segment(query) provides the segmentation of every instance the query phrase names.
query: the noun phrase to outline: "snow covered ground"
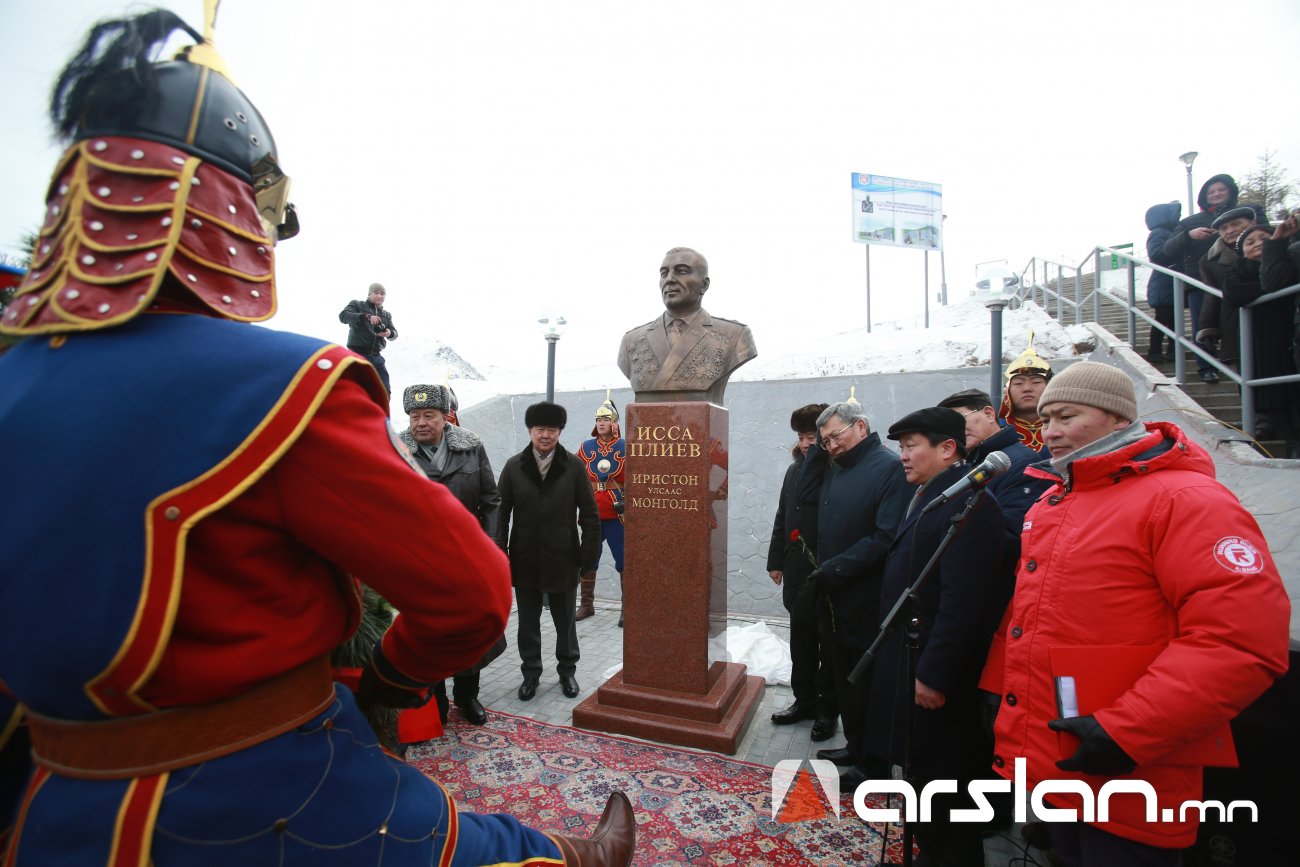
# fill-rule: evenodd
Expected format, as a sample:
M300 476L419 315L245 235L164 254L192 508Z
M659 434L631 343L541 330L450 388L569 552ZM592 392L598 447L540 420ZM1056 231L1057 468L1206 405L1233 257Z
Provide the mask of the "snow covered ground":
M853 330L838 332L830 321L825 335L815 341L783 341L779 335L756 333L759 357L738 370L732 381L750 381L945 369L987 365L990 361L990 314L979 297L971 297L931 310L929 328L924 327L923 315ZM420 344L397 341L385 353L394 388L393 416L401 418L401 390L415 381L450 382L465 409L499 394L524 394L545 391L544 358L528 369L516 363L495 364L493 359L464 359L484 380L473 379L465 368L448 362L444 345L436 341ZM1061 326L1033 303L1003 311L1003 361L1012 361L1025 347L1032 331L1035 349L1047 359L1079 355L1091 349L1091 335L1083 326ZM556 370L556 389L563 391L625 386L626 380L614 362ZM1110 274L1102 283L1108 288Z

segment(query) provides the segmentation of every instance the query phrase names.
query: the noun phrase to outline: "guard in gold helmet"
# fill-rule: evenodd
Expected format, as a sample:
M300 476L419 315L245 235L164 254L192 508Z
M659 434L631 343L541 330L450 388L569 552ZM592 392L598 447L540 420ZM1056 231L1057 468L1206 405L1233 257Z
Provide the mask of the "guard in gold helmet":
M511 605L508 561L452 493L417 473L387 422L387 394L374 368L340 345L251 325L275 312L273 246L297 230L269 130L250 100L231 82L212 45L216 0L208 0L204 35L164 9L98 24L60 77L50 107L67 148L54 171L32 265L0 327L21 340L0 357L0 448L9 458L0 513L0 861L9 867L54 863L229 865L629 864L635 823L628 800L616 792L591 840L543 834L508 815L464 815L436 781L382 751L358 706L410 707L428 700L428 686L473 663L502 635ZM357 695L333 682L328 655L358 627L361 579L398 608L361 676ZM194 40L176 59L155 64L155 51L176 35Z
M1033 348L1033 332L1029 334L1029 345L1008 367L1006 373L1007 380L998 417L1016 430L1022 442L1031 449L1048 456L1041 434L1042 422L1038 414L1038 401L1052 375L1051 367Z
M599 510L602 542L607 544L614 558L614 568L619 574L621 584L624 565L623 491L625 479L626 444L619 427L619 414L607 392L607 398L596 411L592 436L583 442L577 453L585 466ZM579 605L574 619L581 620L594 615L595 574L581 580ZM621 614L618 626L624 625Z

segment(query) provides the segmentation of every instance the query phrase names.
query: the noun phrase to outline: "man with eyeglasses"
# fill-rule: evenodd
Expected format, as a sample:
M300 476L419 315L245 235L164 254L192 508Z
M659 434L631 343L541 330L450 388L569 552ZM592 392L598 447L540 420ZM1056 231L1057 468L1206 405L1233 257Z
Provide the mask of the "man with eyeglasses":
M819 750L816 757L847 767L840 777L841 792L850 793L862 782L887 770L882 762L871 758L865 748L864 733L870 680L854 685L847 678L872 639L880 619L880 597L886 555L905 511L910 491L899 458L883 446L877 433L871 432L863 405L854 400L832 404L816 419L821 443L804 459L813 463L800 477L800 487L819 484L817 560L819 564L804 585L817 595L820 629L827 640L837 699L847 742L844 748Z

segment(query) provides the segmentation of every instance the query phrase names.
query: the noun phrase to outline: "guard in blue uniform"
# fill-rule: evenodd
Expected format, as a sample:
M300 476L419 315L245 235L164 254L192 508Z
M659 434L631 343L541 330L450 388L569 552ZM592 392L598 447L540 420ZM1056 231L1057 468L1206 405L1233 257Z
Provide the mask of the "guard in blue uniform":
M625 482L626 444L619 427L619 414L607 392L607 398L597 410L591 437L583 442L576 454L584 463L594 494L600 517L602 542L608 546L614 559L614 568L619 574L621 588L624 565L624 508L623 493ZM581 579L579 606L575 614L575 620L583 620L594 615L595 576ZM620 613L619 626L623 627L623 619Z
M0 864L9 867L52 864L155 865L481 865L629 864L635 830L629 803L616 792L591 840L575 840L527 827L511 816L461 814L439 783L382 751L359 706L411 706L427 700L429 685L474 662L501 635L511 606L508 564L475 520L448 491L417 472L387 424L387 394L374 368L339 345L253 326L275 313L274 245L298 230L270 132L254 105L231 83L211 42L216 0L208 0L205 35L164 9L97 25L56 85L51 114L68 147L55 170L31 267L0 322L0 332L22 339L0 358L0 447L7 456L6 485L23 495L0 500ZM360 578L401 610L377 645L356 696L332 682L328 653L356 629ZM152 63L154 51L182 32L195 41L170 62Z

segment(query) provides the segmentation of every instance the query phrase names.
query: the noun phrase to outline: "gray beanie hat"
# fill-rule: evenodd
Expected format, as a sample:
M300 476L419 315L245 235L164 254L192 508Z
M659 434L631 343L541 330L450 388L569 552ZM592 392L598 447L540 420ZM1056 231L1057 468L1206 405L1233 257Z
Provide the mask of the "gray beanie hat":
M434 409L447 414L453 410L455 401L454 397L449 388L445 386L424 384L416 384L406 388L403 395L403 408L408 415L415 409Z
M1055 402L1068 402L1094 407L1114 414L1131 422L1135 421L1137 416L1136 397L1132 382L1127 375L1117 368L1097 362L1082 361L1074 364L1054 376L1048 383L1041 396L1038 406L1039 413L1048 405Z

